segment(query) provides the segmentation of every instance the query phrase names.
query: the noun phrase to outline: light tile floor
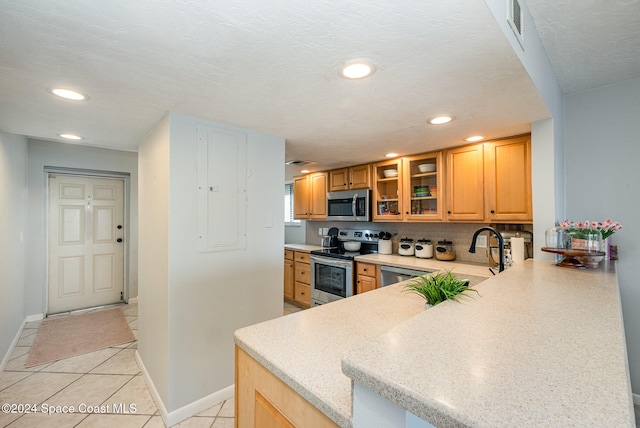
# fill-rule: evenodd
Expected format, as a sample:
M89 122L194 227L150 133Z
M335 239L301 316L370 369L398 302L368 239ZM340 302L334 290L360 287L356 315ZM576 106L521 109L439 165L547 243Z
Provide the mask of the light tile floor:
M79 427L138 427L153 428L165 426L143 380L134 356L137 346L137 341L30 368L23 368L41 321L26 323L20 339L0 377L0 404L11 403L21 406L27 405L38 410L30 413L5 413L0 410L0 427ZM230 428L234 426L234 402L232 398L210 408L203 412L176 425L182 427ZM137 305L122 305L122 309L133 332L137 338ZM283 309L283 315L299 311L298 307L285 302ZM75 412L64 412L63 406L75 406ZM95 407L88 409L79 409L80 403ZM128 408L129 405L135 405L135 412ZM42 411L55 412L50 415ZM125 407L117 409L121 403ZM131 410L128 414L121 410Z

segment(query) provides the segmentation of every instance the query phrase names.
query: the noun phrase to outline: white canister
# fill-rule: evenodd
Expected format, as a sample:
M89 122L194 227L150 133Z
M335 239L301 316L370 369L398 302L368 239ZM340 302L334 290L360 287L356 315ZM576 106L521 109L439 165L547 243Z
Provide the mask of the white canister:
M433 253L433 245L430 240L423 239L425 240L418 240L415 246L415 256L419 258L432 258L434 254Z
M402 238L399 243L398 254L404 256L413 256L415 251L414 244L413 240L409 238Z
M378 252L379 254L388 255L392 254L392 241L390 240L379 240L378 245Z

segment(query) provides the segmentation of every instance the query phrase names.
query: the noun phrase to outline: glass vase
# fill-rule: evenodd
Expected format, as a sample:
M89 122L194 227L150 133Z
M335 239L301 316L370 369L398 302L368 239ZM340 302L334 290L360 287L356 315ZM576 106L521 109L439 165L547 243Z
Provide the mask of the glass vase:
M576 250L580 250L595 254L588 254L577 256L576 257L578 261L588 268L594 268L598 267L599 262L604 259L604 254L597 254L602 252L603 245L601 232L588 230L586 231L572 231L568 232L570 236L570 248Z

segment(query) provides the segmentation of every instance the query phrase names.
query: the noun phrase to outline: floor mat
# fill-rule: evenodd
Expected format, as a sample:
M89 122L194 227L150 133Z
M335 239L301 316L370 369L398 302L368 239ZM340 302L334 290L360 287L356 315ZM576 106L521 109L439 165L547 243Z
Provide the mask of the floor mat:
M121 309L116 307L115 309L100 310L79 315L70 315L42 320L25 366L30 367L95 351L117 345L134 341L134 336Z

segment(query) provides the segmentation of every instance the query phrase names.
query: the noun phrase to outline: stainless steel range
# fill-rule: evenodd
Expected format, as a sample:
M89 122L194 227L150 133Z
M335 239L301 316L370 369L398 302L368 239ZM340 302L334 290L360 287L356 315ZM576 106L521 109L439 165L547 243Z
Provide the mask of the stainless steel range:
M311 306L317 306L352 296L354 292L354 259L356 255L378 253L378 243L380 231L361 229L343 229L338 232L338 246L334 248L326 248L321 250L311 251L310 263L311 275ZM356 251L345 251L346 242L360 242L360 249Z

